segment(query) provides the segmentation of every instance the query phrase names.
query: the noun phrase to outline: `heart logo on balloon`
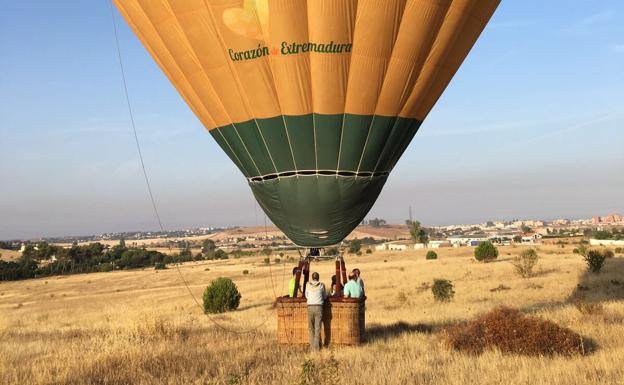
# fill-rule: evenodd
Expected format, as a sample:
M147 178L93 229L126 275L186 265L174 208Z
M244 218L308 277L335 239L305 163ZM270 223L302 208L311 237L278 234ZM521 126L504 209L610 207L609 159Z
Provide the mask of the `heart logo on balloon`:
M231 8L224 11L222 17L224 23L230 30L238 35L251 39L268 41L268 23L269 11L268 0L245 0L243 8Z

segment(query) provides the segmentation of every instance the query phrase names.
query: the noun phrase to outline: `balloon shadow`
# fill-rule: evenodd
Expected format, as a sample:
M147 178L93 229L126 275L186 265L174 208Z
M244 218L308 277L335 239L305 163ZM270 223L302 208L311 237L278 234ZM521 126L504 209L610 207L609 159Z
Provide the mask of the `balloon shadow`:
M567 303L576 303L580 301L591 303L595 303L607 301L620 301L624 300L624 257L616 257L606 259L600 272L594 273L587 271L583 273L576 287L568 297Z
M422 323L409 323L400 321L395 323L386 325L374 324L366 328L366 337L365 339L366 343L371 343L381 341L386 342L389 340L400 337L401 335L413 333L429 334L434 331L434 326Z

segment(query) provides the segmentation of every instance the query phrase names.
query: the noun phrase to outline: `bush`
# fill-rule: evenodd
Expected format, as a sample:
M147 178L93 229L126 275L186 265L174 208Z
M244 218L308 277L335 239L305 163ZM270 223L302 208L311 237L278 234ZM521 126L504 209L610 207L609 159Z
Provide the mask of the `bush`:
M274 261L277 265L278 264L281 262L281 259L279 258L275 258Z
M226 252L221 249L217 249L214 254L214 258L217 259L228 259L228 256Z
M455 293L453 284L450 280L440 279L435 279L432 287L431 288L434 298L435 302L448 302L452 300Z
M162 270L167 269L167 267L165 263L161 262L156 262L154 266L155 270Z
M597 250L589 250L584 257L590 271L594 273L598 273L602 269L604 262L606 258L604 254Z
M451 328L447 330L446 341L453 349L472 354L481 354L488 348L496 348L505 353L518 354L532 356L541 356L558 354L570 356L587 354L591 350L586 341L578 334L569 329L560 326L551 321L545 320L538 317L526 316L516 309L501 307L470 321Z
M339 254L339 249L336 247L330 247L325 250L325 255L330 256L340 255Z
M438 257L436 252L431 250L426 253L426 260L434 260Z
M365 253L368 254L372 254L373 253L372 249L368 248Z
M491 242L487 241L479 244L475 249L474 253L476 261L490 262L498 257L498 250Z
M220 277L210 283L205 290L203 294L203 307L205 313L221 313L227 311L234 310L238 308L240 302L241 296L236 286L232 280L228 278Z
M623 252L624 252L624 249L621 247L616 247L615 249L615 253L619 254Z
M243 270L242 273L244 275L248 275L249 274L249 270Z
M359 239L356 238L350 241L348 252L351 254L356 254L360 251L362 243Z
M518 275L525 278L530 278L533 274L533 269L537 263L539 259L537 252L533 249L529 249L524 251L517 257L516 257L512 263Z
M270 259L271 258L267 257L263 259L263 263L267 265L270 264Z
M581 246L577 249L577 254L584 256L587 254L588 250L587 246L586 246L583 244L579 245Z
M605 249L602 254L603 254L605 258L609 259L614 257L614 252L609 249Z
M100 264L100 269L98 269L102 272L109 272L113 270L113 265L110 263L106 263L101 265ZM47 281L46 282L47 284Z

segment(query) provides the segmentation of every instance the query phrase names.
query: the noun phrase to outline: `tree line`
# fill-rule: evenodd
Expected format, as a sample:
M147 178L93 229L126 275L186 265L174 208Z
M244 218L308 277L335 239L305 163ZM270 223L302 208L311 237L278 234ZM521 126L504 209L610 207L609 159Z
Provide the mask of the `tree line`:
M49 244L45 242L26 245L20 258L14 261L0 261L0 281L17 280L47 276L98 272L159 266L175 263L211 259L228 259L228 254L217 248L212 241L204 242L201 253L193 254L188 247L181 249L179 253L165 254L157 251L134 247L126 247L123 238L119 244L109 248L97 242L86 245L80 245L74 244L68 248Z

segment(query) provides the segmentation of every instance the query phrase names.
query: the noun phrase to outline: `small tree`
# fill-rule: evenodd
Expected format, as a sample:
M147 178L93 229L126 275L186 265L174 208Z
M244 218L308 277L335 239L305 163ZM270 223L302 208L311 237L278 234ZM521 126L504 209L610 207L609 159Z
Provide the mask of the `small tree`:
M415 243L421 243L426 245L429 239L426 228L422 227L420 221L406 221L412 238Z
M438 256L436 252L432 250L431 250L426 253L426 260L433 260L437 259Z
M228 256L226 252L221 249L217 249L214 253L214 259L228 259Z
M483 242L478 245L475 249L474 254L476 260L486 262L492 261L498 257L498 250L491 242L487 241L488 242Z
M204 239L202 243L202 255L203 253L205 259L213 259L214 257L215 252L216 248L216 245L214 241L210 239Z
M598 273L602 269L606 256L598 250L589 250L584 257L590 271L594 273Z
M526 278L530 278L533 274L533 269L538 261L539 257L535 249L529 249L524 251L517 257L516 257L512 263L517 273L522 277Z
M325 250L325 255L330 256L334 256L339 254L339 249L336 247L330 247Z
M273 251L270 247L266 247L261 250L261 253L267 256L268 257L272 255Z
M361 249L361 240L360 240L356 238L350 242L349 249L349 253L353 254L357 254Z
M241 296L236 286L232 280L228 278L221 277L212 281L209 286L205 290L203 296L203 307L205 313L220 313L237 309L240 303Z
M452 300L455 293L453 284L450 280L442 279L435 279L433 285L431 289L436 302L448 302Z

